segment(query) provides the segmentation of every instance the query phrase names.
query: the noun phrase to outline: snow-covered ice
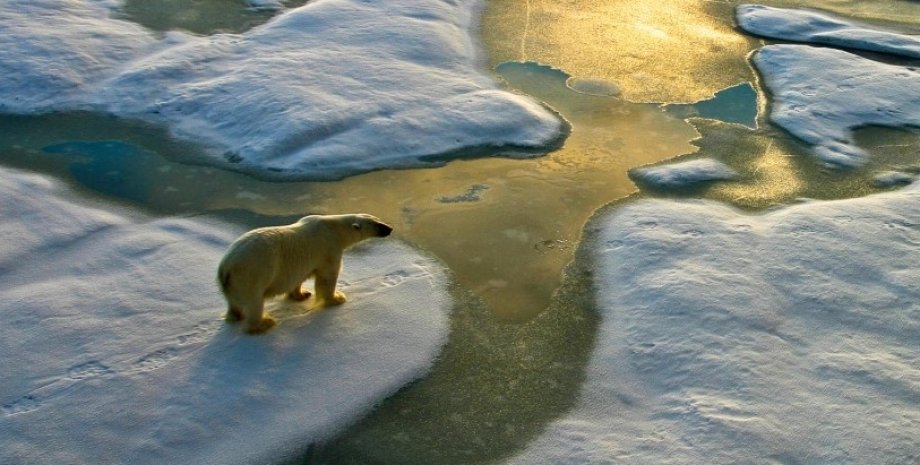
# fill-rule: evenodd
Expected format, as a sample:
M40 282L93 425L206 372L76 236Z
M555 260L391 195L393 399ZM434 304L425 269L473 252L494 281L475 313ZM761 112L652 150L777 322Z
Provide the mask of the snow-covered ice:
M904 126L920 127L920 71L910 67L887 64L867 59L844 51L800 45L772 45L763 47L754 55L753 60L773 98L769 115L772 121L800 139L814 146L814 153L824 162L838 166L859 166L865 162L867 155L854 141L853 130L862 126L874 125L895 127Z
M916 174L902 171L885 171L876 174L873 180L873 184L877 187L890 187L910 184L917 179Z
M62 187L41 176L2 169L0 173L0 232L5 240L0 251L0 312L5 318L0 330L0 405L0 463L11 465L77 463L265 463L333 433L367 413L378 402L426 372L446 340L451 302L442 265L393 239L374 241L347 254L341 282L350 302L332 309L308 312L308 307L284 301L270 303L269 310L281 322L265 336L248 336L221 319L225 305L215 282L216 266L228 244L241 230L214 220L178 218L153 219L83 203Z
M851 200L805 203L761 215L745 214L711 201L642 200L598 219L601 230L593 243L599 268L595 285L602 323L577 408L568 415L550 424L546 432L511 462L523 464L770 464L779 463L900 465L920 461L920 243L920 186L914 185L899 191Z
M814 152L824 162L838 166L858 166L864 164L867 154L854 143L852 130L869 125L892 126L920 126L920 73L916 68L882 63L839 50L799 45L770 45L757 50L753 60L773 98L769 119L797 137L814 146ZM753 34L787 40L890 53L913 58L920 57L920 41L917 37L840 19L814 11L772 8L759 5L742 5L737 8L737 20L743 29Z
M111 15L119 2L83 0L15 0L0 4L0 88L0 112L35 113L63 110L92 110L168 125L175 135L210 147L208 163L271 178L298 179L332 179L376 169L409 167L445 159L488 147L545 149L558 143L567 128L559 117L531 98L499 90L495 81L479 71L481 56L470 35L478 10L477 2L446 2L435 0L396 0L389 2L368 2L360 0L319 0L298 8L282 11L272 21L241 34L220 34L203 37L176 32L161 35ZM507 152L524 157L524 150Z
M737 178L738 174L728 166L716 160L704 158L682 162L665 164L666 165L637 168L630 170L629 174L632 179L659 189L685 188L702 183L721 180L731 180Z
M736 8L736 15L739 26L749 33L770 38L799 42L830 45L843 48L886 53L912 58L920 58L920 38L913 35L901 34L870 25L835 17L831 15L810 10L775 8L762 5L741 5Z

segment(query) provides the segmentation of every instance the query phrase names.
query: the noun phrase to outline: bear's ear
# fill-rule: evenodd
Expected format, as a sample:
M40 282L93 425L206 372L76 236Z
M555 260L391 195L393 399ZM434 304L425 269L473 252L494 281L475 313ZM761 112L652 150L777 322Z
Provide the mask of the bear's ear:
M360 231L362 227L361 228L361 224L356 222L357 223L354 223L350 226L354 229Z

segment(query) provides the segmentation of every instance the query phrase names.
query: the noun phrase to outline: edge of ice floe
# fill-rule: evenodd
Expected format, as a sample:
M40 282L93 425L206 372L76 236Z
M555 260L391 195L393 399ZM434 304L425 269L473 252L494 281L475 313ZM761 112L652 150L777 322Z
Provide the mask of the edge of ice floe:
M758 4L746 4L736 7L736 20L739 26L748 33L769 38L799 42L834 46L849 49L892 54L914 59L920 58L920 37L896 32L879 27L844 18L831 14L809 9L776 8Z

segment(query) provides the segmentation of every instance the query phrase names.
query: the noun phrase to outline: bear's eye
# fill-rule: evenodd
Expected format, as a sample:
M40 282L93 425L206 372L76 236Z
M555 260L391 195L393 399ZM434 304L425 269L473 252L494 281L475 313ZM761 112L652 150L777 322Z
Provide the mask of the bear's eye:
M361 225L358 223L353 223L352 226L355 230L361 230Z

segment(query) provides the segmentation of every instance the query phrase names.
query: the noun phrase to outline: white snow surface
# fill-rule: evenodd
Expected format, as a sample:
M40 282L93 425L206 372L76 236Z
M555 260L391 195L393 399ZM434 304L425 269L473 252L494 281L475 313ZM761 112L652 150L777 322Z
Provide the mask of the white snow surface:
M705 158L657 166L645 167L630 170L631 177L645 183L661 189L688 187L706 182L722 180L733 180L739 175L728 166L716 160Z
M0 403L0 462L7 465L80 463L195 464L269 463L332 434L367 413L378 402L427 371L447 338L450 302L444 270L435 261L394 240L378 240L347 253L341 284L350 300L341 307L311 312L308 305L275 300L268 307L280 324L263 336L248 336L221 319L226 307L215 283L216 267L228 243L242 231L217 221L129 216L72 200L73 195L43 177L2 169L0 173L0 230L4 239L0 252L0 313L5 318L0 330Z
M490 147L542 149L557 143L567 129L559 117L534 100L497 89L497 82L480 71L481 58L470 36L479 6L478 1L400 0L373 2L362 0L317 0L299 8L281 11L273 20L245 33L201 37L177 32L162 35L113 16L113 0L14 0L0 3L0 87L0 112L28 114L64 110L99 111L168 125L176 136L210 146L208 163L269 178L290 179L333 179L376 169L422 166L426 156L464 156L466 151Z
M809 10L778 8L756 5L739 5L736 10L736 15L739 26L749 33L766 37L790 41L829 45L844 48L901 55L910 58L920 58L920 37L913 35L903 34L866 24L840 18L827 14Z
M857 128L870 125L897 127L904 126L920 127L920 71L913 68L877 62L840 50L799 45L773 45L763 47L754 55L753 60L773 98L770 113L770 120L813 147L813 151L818 158L831 165L849 167L863 165L868 155L855 144L852 131Z
M903 465L920 461L920 188L916 184L902 190L859 199L801 204L758 216L742 213L714 202L646 200L633 203L598 220L601 229L595 245L599 271L595 278L602 323L577 408L555 423L511 463L564 465L613 464L774 464L778 463Z

